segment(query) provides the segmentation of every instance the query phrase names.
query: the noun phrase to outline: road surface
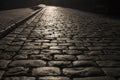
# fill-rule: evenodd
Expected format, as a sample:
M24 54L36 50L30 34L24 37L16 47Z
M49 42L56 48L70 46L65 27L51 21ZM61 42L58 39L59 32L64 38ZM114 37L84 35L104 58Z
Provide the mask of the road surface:
M100 15L94 13L81 11L81 10L74 9L55 6L46 6L43 10L25 23L17 28L12 32L5 37L0 40L0 76L1 80L120 80L120 25L120 21Z

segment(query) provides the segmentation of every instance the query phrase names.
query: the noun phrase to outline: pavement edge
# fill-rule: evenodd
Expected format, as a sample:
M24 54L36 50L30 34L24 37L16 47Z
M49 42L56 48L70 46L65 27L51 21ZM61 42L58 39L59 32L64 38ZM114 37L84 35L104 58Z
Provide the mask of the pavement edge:
M41 8L33 12L24 18L20 20L13 24L12 24L9 26L4 30L0 31L0 39L4 37L16 28L20 25L22 24L29 19L35 15L43 9L44 8Z

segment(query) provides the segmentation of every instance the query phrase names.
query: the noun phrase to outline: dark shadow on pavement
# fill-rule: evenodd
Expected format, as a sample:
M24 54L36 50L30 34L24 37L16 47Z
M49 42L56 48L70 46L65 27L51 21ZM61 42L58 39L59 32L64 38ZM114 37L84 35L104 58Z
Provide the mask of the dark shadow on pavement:
M13 9L24 8L28 7L34 10L38 9L38 7L32 7L37 5L40 4L44 4L54 6L58 6L68 8L76 9L82 11L90 12L92 13L96 13L102 15L109 16L116 19L120 19L120 11L119 7L120 9L119 1L117 0L116 1L112 0L0 0L0 10L8 10Z
M96 13L104 15L114 15L115 17L115 15L119 16L120 12L119 6L120 8L119 1L107 0L44 0L43 4L55 6L59 6L63 7L76 9L89 12Z
M32 9L34 5L35 6L41 3L42 0L0 0L0 11L7 10L15 9L24 8L32 7ZM35 8L34 7L34 9L35 9Z

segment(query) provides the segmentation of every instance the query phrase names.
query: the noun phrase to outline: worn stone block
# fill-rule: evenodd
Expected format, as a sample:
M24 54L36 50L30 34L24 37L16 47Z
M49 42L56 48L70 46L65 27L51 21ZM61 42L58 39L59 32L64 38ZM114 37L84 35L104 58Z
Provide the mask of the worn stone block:
M73 55L55 55L54 58L54 60L76 60L76 57Z
M67 77L63 77L59 76L58 77L50 76L48 77L40 77L39 80L71 80Z
M35 80L35 78L33 77L6 77L5 80Z
M104 75L104 74L101 69L93 67L87 67L85 68L64 68L63 70L63 74L67 76L75 76L73 77L77 76L76 77L80 76L83 77L96 76L100 76Z
M118 77L120 77L120 68L103 68L103 70L107 76Z
M47 76L48 75L60 75L61 73L59 68L55 67L42 67L38 68L34 68L32 72L32 73L34 76L41 75Z
M75 78L72 80L117 80L115 78L111 77L88 77L84 78Z
M71 67L72 65L71 61L50 61L48 62L49 66L58 67Z
M9 64L9 67L41 67L46 65L46 62L42 60L16 60L14 61Z

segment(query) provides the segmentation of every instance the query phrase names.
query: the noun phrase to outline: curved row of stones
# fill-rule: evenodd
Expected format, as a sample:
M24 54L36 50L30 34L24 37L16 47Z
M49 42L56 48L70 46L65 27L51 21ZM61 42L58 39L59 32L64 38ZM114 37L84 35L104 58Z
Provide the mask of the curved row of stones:
M85 23L87 20L82 17L83 16L89 17L89 15L94 18L101 18L101 20L104 24L103 18L93 15L77 11L75 11L71 9L67 9L56 7L47 7L47 11L46 9L42 14L41 12L28 21L24 24L20 26L12 32L2 39L0 41L0 80L120 80L120 38L114 38L113 35L109 38L105 37L101 37L99 33L97 33L97 29L99 27L93 28L91 26L91 31L86 31L82 33L81 33L82 28L86 29L84 25L87 24L88 28L92 25L87 23L93 22L92 21L90 17L90 22L88 18L88 22ZM96 34L92 37L85 37L84 35L86 34L91 35L92 31L96 32ZM109 22L113 22L115 21L110 21L107 19L105 19L106 23L102 26L107 25L107 21ZM66 25L62 20L67 21L68 21ZM104 29L102 33L104 33L105 35L105 33ZM54 15L50 14L54 12ZM80 18L81 24L79 21ZM71 17L69 20L70 15ZM66 14L69 13L71 14ZM117 35L117 30L116 33ZM82 34L83 36L81 37Z

